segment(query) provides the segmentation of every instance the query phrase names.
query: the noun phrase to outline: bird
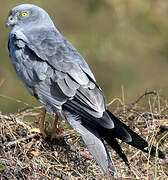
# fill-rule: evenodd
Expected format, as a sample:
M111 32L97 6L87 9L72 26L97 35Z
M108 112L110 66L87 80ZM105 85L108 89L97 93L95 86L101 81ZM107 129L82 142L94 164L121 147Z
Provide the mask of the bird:
M157 153L159 158L164 159L165 155L161 150L157 150L154 146L148 149L148 142L132 130L111 112L107 109L106 100L103 92L96 80L91 70L85 60L70 42L66 40L63 36L57 29L49 15L44 9L32 4L21 4L10 10L7 20L6 25L12 27L8 36L8 48L12 63L17 74L28 90L30 94L36 98L41 103L44 108L42 121L40 126L41 132L44 128L45 114L47 112L56 117L53 124L53 133L56 133L56 125L59 117L63 120L70 124L71 127L80 134L88 149L104 173L107 173L115 177L120 177L109 152L107 144L120 156L125 163L129 166L128 160L118 141L118 139L144 152L149 153L154 157Z

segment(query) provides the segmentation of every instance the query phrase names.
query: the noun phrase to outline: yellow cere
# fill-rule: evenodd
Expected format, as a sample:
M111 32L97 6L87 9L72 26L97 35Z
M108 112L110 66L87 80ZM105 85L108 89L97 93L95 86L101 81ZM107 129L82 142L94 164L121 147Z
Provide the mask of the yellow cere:
M28 13L27 12L23 12L22 11L21 16L24 17L28 16Z

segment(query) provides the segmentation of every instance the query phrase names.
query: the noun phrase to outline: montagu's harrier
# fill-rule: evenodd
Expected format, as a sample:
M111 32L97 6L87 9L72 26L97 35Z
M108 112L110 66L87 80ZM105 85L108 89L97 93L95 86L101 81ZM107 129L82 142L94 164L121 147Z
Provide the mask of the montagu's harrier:
M31 95L36 97L49 113L57 115L55 119L53 130L54 130L58 117L60 117L68 122L82 137L90 152L93 156L104 172L111 171L114 176L118 176L107 148L106 143L110 145L126 163L129 166L127 158L118 143L117 138L145 152L149 152L147 142L133 131L116 117L107 109L104 95L101 89L98 85L92 72L85 61L75 48L64 38L56 28L49 15L42 8L29 4L23 4L18 6L17 6L10 11L7 23L8 27L10 24L11 28L8 40L8 46L13 65L17 74L28 90ZM157 148L153 147L150 150L150 154L154 156ZM158 151L158 155L160 158L164 158L164 154L160 151ZM42 129L44 125L44 117L41 127Z

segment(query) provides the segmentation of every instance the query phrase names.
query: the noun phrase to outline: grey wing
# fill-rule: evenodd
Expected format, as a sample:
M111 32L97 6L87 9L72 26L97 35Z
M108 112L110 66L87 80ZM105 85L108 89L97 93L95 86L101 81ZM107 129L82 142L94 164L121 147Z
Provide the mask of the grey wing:
M39 30L25 33L20 35L20 32L15 33L15 38L18 40L22 39L25 44L24 48L29 51L33 54L34 61L40 63L47 63L47 71L50 67L50 75L45 80L41 80L36 86L36 89L40 95L40 98L49 104L53 103L51 98L58 99L60 96L62 100L58 105L63 104L69 99L75 99L75 105L80 106L82 110L97 118L101 118L106 108L105 99L103 93L100 88L96 84L95 79L92 73L87 64L74 47L61 36L60 33L55 30L49 30L41 29ZM114 126L112 121L109 121L107 117L106 123L105 123L108 128L112 128ZM33 69L33 73L38 74L37 70ZM45 71L43 74L47 74ZM46 89L50 89L47 92ZM101 121L97 123L101 123Z
M60 88L57 83L52 80L51 77L56 73L54 69L50 66L49 66L47 62L41 60L31 49L27 47L26 42L24 35L20 32L17 32L17 34L10 34L8 40L8 46L13 65L15 69L17 74L22 81L23 82L30 93L30 94L34 96L46 107L49 112L53 113L55 108L56 108L60 109L61 105L66 102L69 98L60 90ZM64 79L65 73L63 73L58 75L62 77L57 79L61 80L63 77Z

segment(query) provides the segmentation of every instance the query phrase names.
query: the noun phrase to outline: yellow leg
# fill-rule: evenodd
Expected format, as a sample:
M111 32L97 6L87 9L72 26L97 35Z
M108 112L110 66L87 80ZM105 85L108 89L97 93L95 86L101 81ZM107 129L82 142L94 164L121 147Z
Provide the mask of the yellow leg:
M39 124L39 128L34 128L29 130L30 133L35 133L33 132L37 133L42 134L42 135L45 139L46 135L46 134L44 130L45 120L46 114L46 110L47 109L43 108L41 113L39 114L42 114L42 117Z
M59 119L58 121L59 117L56 113L55 116L54 122L52 127L51 138L51 139L55 138L59 138L60 134L61 134L62 130L57 127L58 123Z

